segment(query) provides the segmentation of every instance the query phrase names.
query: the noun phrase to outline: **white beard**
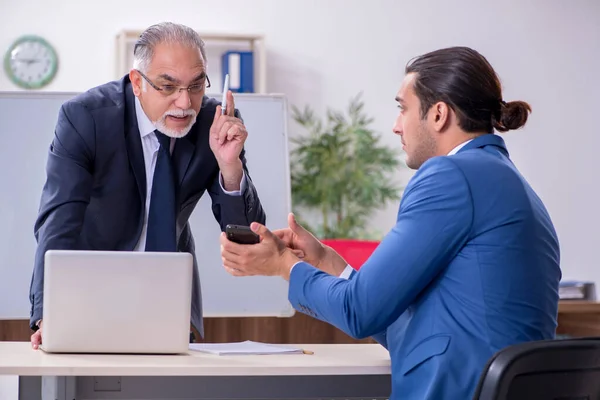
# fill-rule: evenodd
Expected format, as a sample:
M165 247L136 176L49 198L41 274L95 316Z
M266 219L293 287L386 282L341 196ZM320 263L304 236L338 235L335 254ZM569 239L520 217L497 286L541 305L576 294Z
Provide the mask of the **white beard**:
M195 122L197 117L196 112L192 109L188 109L186 110L170 110L164 113L162 117L158 121L153 121L154 127L167 136L174 138L181 138L187 135ZM181 130L177 130L171 129L166 126L166 117L171 116L180 117L187 116L191 116L189 124Z

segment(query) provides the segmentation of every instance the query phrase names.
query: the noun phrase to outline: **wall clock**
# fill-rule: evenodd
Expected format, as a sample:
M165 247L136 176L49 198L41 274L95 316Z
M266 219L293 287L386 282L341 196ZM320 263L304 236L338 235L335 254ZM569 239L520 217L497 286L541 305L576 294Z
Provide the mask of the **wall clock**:
M57 54L53 47L44 39L38 36L32 35L27 35L19 38L10 46L5 55L4 60L4 69L11 81L20 87L27 89L38 89L43 87L50 83L55 76L58 68L58 59Z

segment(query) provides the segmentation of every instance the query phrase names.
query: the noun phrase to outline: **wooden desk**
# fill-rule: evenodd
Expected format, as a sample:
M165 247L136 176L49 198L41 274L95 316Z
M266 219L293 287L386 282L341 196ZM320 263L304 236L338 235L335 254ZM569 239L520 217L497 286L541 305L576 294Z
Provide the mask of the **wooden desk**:
M600 336L600 302L576 301L561 301L559 304L557 334L566 335L577 337L590 336Z
M0 342L0 375L18 375L26 382L20 387L25 387L28 381L36 386L28 377L42 377L42 400L115 399L246 399L353 398L360 397L372 399L388 397L391 390L389 353L381 346L374 344L352 344L330 345L305 344L296 346L314 351L314 355L221 356L195 352L179 355L103 355L47 354L41 351L34 351L28 342Z

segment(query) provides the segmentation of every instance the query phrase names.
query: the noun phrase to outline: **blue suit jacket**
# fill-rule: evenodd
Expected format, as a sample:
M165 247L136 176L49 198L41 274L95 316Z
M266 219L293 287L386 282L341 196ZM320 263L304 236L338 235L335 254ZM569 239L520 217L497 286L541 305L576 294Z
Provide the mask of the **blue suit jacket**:
M146 177L141 139L136 119L134 97L129 79L126 75L120 80L94 88L66 102L60 109L54 137L49 149L46 171L47 177L42 193L39 214L35 224L35 236L38 242L30 291L31 311L30 326L43 316L43 269L45 252L50 249L120 250L133 251L142 231L146 194ZM177 140L172 155L177 177L177 245L179 251L192 253L194 261L191 323L203 334L201 292L194 241L188 220L200 198L207 191L211 197L213 214L223 230L227 224L247 225L253 221L264 222L266 218L255 188L246 169L247 186L242 196L232 196L223 192L219 183L219 170L217 162L209 146L209 131L218 101L205 97L195 124L185 137ZM245 151L240 157L246 170ZM82 316L82 321L93 316Z
M471 399L485 362L499 349L521 342L554 338L558 304L558 287L561 276L559 265L559 244L550 217L541 201L510 160L502 138L491 133L474 139L454 155L432 158L422 165L406 188L395 225L361 269L347 280L328 275L305 263L299 263L293 268L290 278L289 298L296 309L332 324L355 338L374 337L389 350L392 364L392 399Z

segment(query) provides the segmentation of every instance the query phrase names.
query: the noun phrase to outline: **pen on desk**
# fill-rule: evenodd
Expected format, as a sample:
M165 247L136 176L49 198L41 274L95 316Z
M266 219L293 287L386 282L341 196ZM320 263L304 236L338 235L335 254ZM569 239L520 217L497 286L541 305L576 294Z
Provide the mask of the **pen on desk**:
M309 350L302 349L302 353L308 355L314 355L314 352Z
M221 106L222 108L222 114L224 115L226 111L227 95L228 90L229 92L229 74L226 74L224 80L224 85L223 89L222 102Z

